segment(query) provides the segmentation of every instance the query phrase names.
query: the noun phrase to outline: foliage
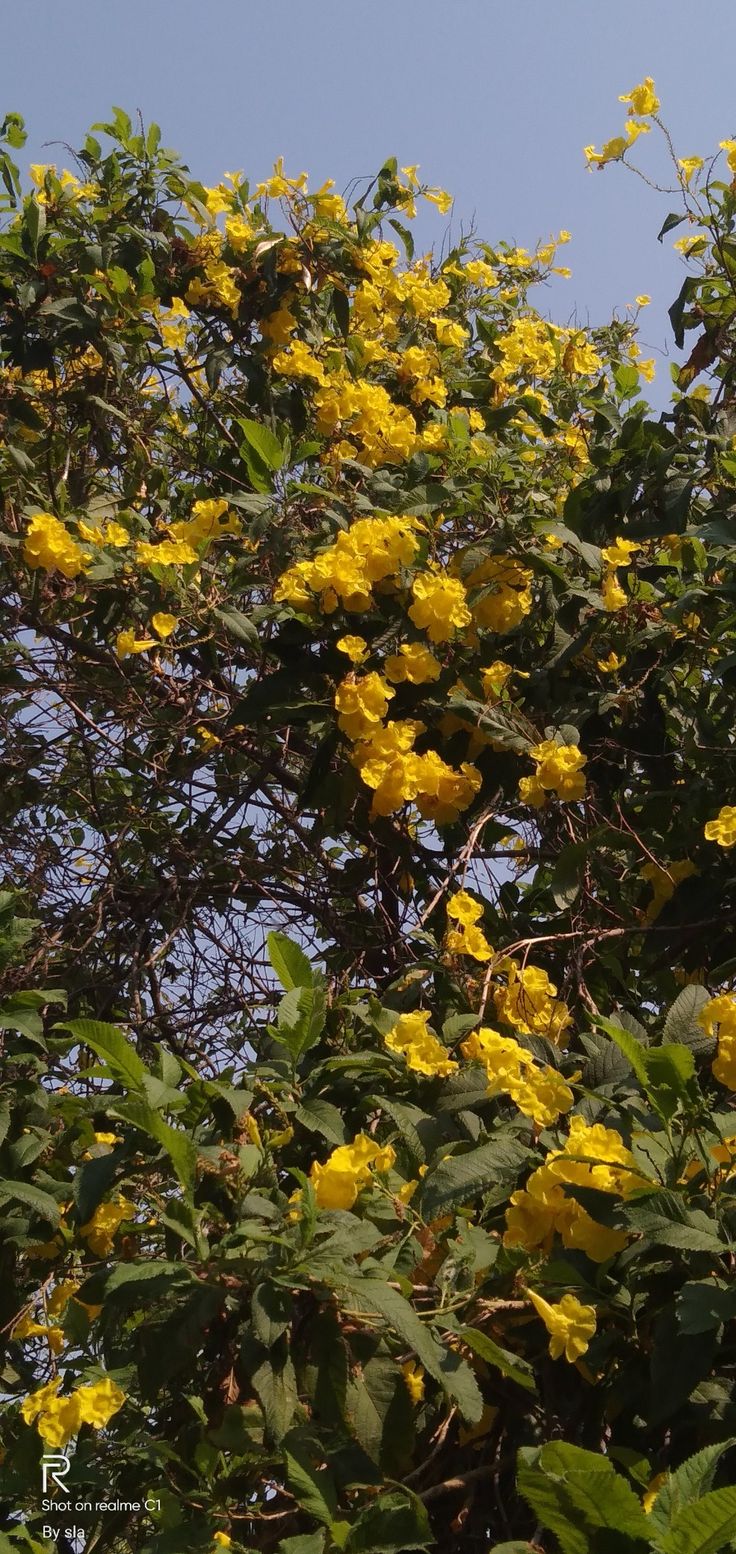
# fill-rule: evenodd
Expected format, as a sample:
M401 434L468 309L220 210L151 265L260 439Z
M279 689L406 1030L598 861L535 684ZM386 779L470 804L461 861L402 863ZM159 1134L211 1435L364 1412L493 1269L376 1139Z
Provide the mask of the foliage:
M736 1237L736 1003L730 925L736 894L733 716L736 631L733 363L736 185L696 157L675 161L677 206L661 229L699 225L682 243L686 277L671 315L677 347L697 328L668 412L656 419L642 396L637 311L597 330L550 325L533 302L568 234L529 251L462 237L441 258L415 258L410 223L420 198L446 213L451 200L390 160L352 202L276 170L253 190L239 173L211 190L120 109L86 138L75 174L32 167L30 193L12 160L24 137L16 114L2 125L0 266L3 774L0 814L3 1077L0 1089L4 1547L42 1549L41 1452L68 1449L70 1499L117 1506L77 1515L98 1547L166 1554L225 1546L283 1554L548 1547L566 1554L712 1554L736 1539L733 1244ZM588 160L618 161L659 115L651 81L630 93L626 132Z

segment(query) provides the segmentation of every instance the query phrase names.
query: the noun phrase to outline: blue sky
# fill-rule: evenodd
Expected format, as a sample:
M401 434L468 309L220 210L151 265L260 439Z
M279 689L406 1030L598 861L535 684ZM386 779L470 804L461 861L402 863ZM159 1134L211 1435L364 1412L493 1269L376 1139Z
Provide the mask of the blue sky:
M373 173L388 154L421 166L422 175L456 195L451 231L470 225L491 242L503 237L528 245L564 227L574 235L562 258L575 273L538 302L559 321L603 322L640 292L652 294L653 304L642 322L642 342L657 353L668 345L667 309L680 285L680 265L667 238L659 245L655 235L673 202L619 167L588 173L581 147L621 132L625 110L616 98L649 73L654 76L679 154L707 154L736 129L733 77L736 13L733 0L709 0L699 21L692 0L373 0L209 0L124 0L16 0L4 9L0 109L24 112L29 128L28 160L69 161L63 146L43 147L49 141L77 144L91 123L106 116L113 102L161 123L165 143L176 147L204 182L216 181L223 170L240 168L258 178L283 154L288 171L308 170L314 186L330 175L341 189L353 176ZM639 142L641 166L657 177L666 167L652 134ZM443 240L447 223L428 209L421 226L422 246ZM668 363L661 357L658 398L668 391Z

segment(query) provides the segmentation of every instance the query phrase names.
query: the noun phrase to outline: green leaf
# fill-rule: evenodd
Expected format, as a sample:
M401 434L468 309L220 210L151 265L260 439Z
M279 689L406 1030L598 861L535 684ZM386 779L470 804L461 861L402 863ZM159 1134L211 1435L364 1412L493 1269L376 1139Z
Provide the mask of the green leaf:
M483 1402L476 1380L468 1364L458 1355L441 1344L400 1293L378 1279L346 1279L340 1282L339 1294L346 1292L350 1299L343 1302L363 1312L379 1314L414 1352L425 1370L435 1378L469 1423L475 1423L481 1418Z
M275 472L281 469L284 459L284 452L277 438L267 426L260 422L238 418L237 423L241 428L247 445L254 450L260 460L271 470Z
M275 931L269 933L267 939L267 949L270 962L283 988L287 990L294 988L308 988L314 985L315 978L312 966L303 950L282 932Z
M337 1511L337 1498L331 1474L324 1468L317 1468L311 1459L310 1442L298 1431L291 1431L284 1439L282 1444L288 1484L298 1503L304 1511L329 1527L334 1519Z
M381 1495L361 1511L348 1536L345 1546L345 1554L396 1554L436 1546L431 1530L427 1512L421 1500L408 1487Z
M341 1114L336 1106L320 1097L307 1098L296 1110L295 1119L310 1131L319 1133L329 1141L338 1146L346 1142L346 1128Z
M480 1329L453 1323L452 1327L469 1347L483 1359L526 1390L534 1392L536 1388L532 1367L524 1360L504 1349Z
M254 1330L260 1341L270 1350L287 1328L291 1320L293 1304L292 1296L288 1290L275 1284L264 1283L257 1286L253 1292L251 1303Z
M131 1044L116 1026L91 1019L80 1018L69 1021L57 1022L57 1026L67 1030L84 1045L89 1047L104 1063L111 1076L127 1090L140 1092L148 1070Z
M664 235L675 228L687 219L687 212L670 212L667 216L658 234L658 242L662 242Z
M687 1282L678 1293L676 1304L679 1330L685 1334L692 1335L716 1329L736 1317L736 1287L727 1287L712 1280Z
M736 1536L736 1487L732 1486L715 1490L685 1506L674 1515L670 1529L666 1535L660 1538L659 1545L664 1554L715 1554Z
M59 1206L49 1194L27 1182L3 1180L0 1184L0 1204L17 1202L28 1208L55 1228L59 1225L61 1215Z
M624 1207L624 1217L631 1228L653 1243L683 1250L709 1252L722 1255L728 1247L719 1236L716 1225L703 1210L688 1210L682 1200L672 1193L661 1192Z
M280 1352L272 1350L252 1373L251 1380L263 1409L269 1431L275 1442L280 1442L290 1427L298 1401L298 1392L294 1366L283 1338Z
M638 1497L627 1481L617 1474L609 1458L557 1440L539 1449L521 1449L516 1486L545 1526L555 1534L565 1554L578 1554L601 1547L612 1550L640 1543L646 1548L649 1544L649 1524ZM609 1535L604 1541L599 1535L604 1528Z
M252 621L245 614L230 605L213 608L212 615L223 625L230 635L250 646L260 647L260 639L257 629Z
M323 1528L312 1534L301 1534L283 1539L278 1544L276 1554L323 1554L326 1534Z
M688 1459L669 1475L659 1491L649 1514L653 1532L660 1535L668 1530L675 1516L684 1506L697 1501L711 1489L714 1475L721 1457L736 1446L736 1436L706 1447Z
M696 1036L706 1040L704 1031L696 1019L700 1011L709 1000L710 994L706 988L693 983L683 989L669 1010L664 1024L664 1037L666 1041L682 1043Z
M322 988L315 986L290 988L281 1001L278 1013L278 1025L276 1030L271 1029L275 1039L285 1044L295 1062L318 1041L325 1025L326 997Z
M197 1161L197 1149L190 1135L185 1131L173 1128L161 1115L145 1103L131 1101L117 1108L117 1114L130 1120L163 1148L170 1158L177 1177L187 1193L193 1188Z
M87 1223L112 1186L119 1167L119 1161L114 1152L93 1158L83 1163L76 1173L73 1188L74 1199L80 1224Z
M122 1263L115 1266L106 1278L104 1288L106 1294L112 1294L124 1288L129 1289L139 1285L144 1287L141 1291L141 1302L150 1300L152 1285L166 1285L179 1281L191 1281L193 1275L185 1264L157 1260L153 1262L143 1263Z
M424 1178L418 1206L424 1219L431 1220L443 1213L452 1205L472 1199L490 1186L500 1189L513 1186L520 1171L532 1153L528 1145L512 1135L504 1134L469 1152L452 1156Z

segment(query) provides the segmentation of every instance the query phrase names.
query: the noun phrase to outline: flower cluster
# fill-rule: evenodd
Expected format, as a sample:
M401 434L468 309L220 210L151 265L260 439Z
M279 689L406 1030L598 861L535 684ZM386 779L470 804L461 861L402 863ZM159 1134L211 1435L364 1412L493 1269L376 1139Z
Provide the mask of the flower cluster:
M404 1057L409 1068L423 1075L445 1077L458 1070L459 1064L449 1056L447 1051L437 1037L429 1028L430 1014L424 1010L402 1015L384 1038L389 1050Z
M566 1004L557 997L557 989L543 969L533 965L527 965L521 968L512 960L507 960L504 965L507 977L506 984L496 988L493 996L498 1019L524 1034L542 1036L560 1046L564 1045L563 1039L573 1019Z
M328 615L340 606L348 611L356 613L369 610L373 603L372 585L394 577L412 562L419 547L417 535L418 520L410 518L378 517L358 519L350 528L339 533L334 544L310 560L297 562L282 575L274 591L274 601L288 603L301 610L312 608L318 595L320 609Z
M62 1378L58 1376L37 1391L27 1396L21 1407L21 1416L27 1424L35 1423L37 1431L46 1445L55 1448L63 1448L85 1423L97 1429L104 1428L125 1403L125 1394L110 1377L80 1387L72 1393L58 1396Z
M342 1209L347 1210L352 1208L361 1189L370 1184L373 1172L384 1172L390 1170L395 1161L395 1153L391 1145L381 1147L365 1134L359 1134L350 1144L338 1146L324 1164L314 1161L310 1170L310 1178L319 1207L328 1210Z
M704 829L704 833L707 840L715 842L723 848L728 850L736 844L736 807L727 805L721 808L716 818L706 823Z
M84 552L60 520L52 514L41 512L31 518L25 538L23 552L26 563L32 569L44 568L48 571L56 570L69 579L73 579L83 572L91 559L89 553Z
M467 589L478 590L473 599L472 616L477 627L501 634L511 632L532 610L531 571L513 557L497 555L489 558L470 571L464 579Z
M624 1197L646 1184L632 1155L617 1132L600 1124L589 1125L576 1115L571 1120L568 1138L561 1150L550 1152L545 1161L528 1179L525 1187L512 1194L506 1216L505 1245L522 1247L528 1251L543 1249L548 1252L557 1233L565 1247L582 1250L594 1261L603 1262L627 1244L627 1234L600 1225L564 1190L566 1185L587 1187Z
M415 739L425 731L425 725L419 720L396 720L383 725L376 720L375 730L357 743L351 757L365 784L373 790L372 813L387 815L395 812L407 803L415 804L421 816L440 825L450 824L471 803L481 784L481 775L472 764L465 762L456 771L433 749L420 754L414 750ZM390 687L385 688L386 699L394 694ZM378 705L378 691L373 705ZM346 683L337 691L340 696Z
M619 100L629 107L629 116L626 121L623 135L614 137L605 143L600 153L591 145L585 147L585 154L588 165L601 167L610 161L621 160L627 151L635 142L641 134L649 132L651 125L646 120L657 114L660 106L652 77L646 77L644 81L635 87L630 93L620 95Z
M493 951L478 923L483 914L483 906L463 890L455 893L447 905L447 917L461 925L457 928L450 928L447 933L445 943L447 951L451 954L465 954L482 963L492 959Z
M585 795L585 778L582 771L588 760L576 745L558 744L554 739L548 739L528 749L537 769L531 777L521 777L519 784L519 796L522 802L540 808L546 801L549 793L556 793L558 797L566 801L577 801Z
M574 1097L569 1086L551 1066L539 1063L519 1042L487 1027L481 1027L467 1038L460 1049L469 1060L478 1060L485 1066L489 1084L488 1095L508 1094L524 1115L531 1117L539 1128L550 1126L573 1107Z

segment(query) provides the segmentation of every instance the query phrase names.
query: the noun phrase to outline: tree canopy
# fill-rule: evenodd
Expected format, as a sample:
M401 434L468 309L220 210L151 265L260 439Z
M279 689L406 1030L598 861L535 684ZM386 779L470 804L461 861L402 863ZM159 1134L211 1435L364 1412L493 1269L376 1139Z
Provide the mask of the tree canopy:
M652 128L672 150L672 191L659 240L678 228L685 278L670 313L677 362L668 410L652 412L638 327L644 296L599 329L548 321L544 293L569 233L526 248L442 234L452 198L392 160L342 196L282 167L253 188L241 172L205 188L159 137L118 110L88 135L70 170L16 165L24 124L10 113L0 129L0 529L2 728L0 815L0 1157L2 1550L48 1550L41 1454L66 1452L71 1517L94 1548L168 1554L224 1548L280 1554L559 1550L564 1554L713 1554L736 1539L733 1244L736 1237L736 968L731 923L736 896L736 444L734 416L736 140L707 162L675 154L649 77L625 97L625 133L585 153L593 169L620 160ZM437 207L437 251L415 254L411 224L419 201Z

